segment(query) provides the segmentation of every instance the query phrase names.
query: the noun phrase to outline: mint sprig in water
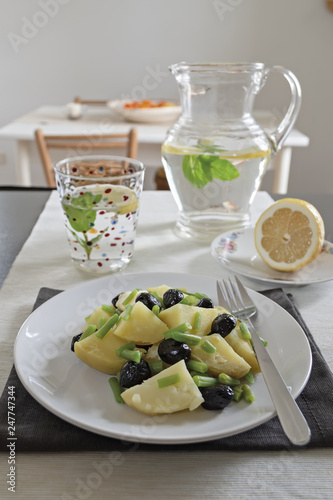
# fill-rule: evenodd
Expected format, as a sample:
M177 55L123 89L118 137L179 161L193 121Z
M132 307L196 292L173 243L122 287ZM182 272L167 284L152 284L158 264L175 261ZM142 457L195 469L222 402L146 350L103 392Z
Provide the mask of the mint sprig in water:
M228 160L224 159L212 154L201 154L197 155L184 155L182 165L183 172L185 177L191 184L197 188L204 188L208 182L212 182L214 178L225 181L231 181L239 176L239 172L235 166ZM213 145L205 145L202 140L197 144L199 144L204 153L212 153L221 152L221 149Z
M80 245L86 250L88 260L90 258L90 254L95 244L101 239L107 228L101 233L89 240L86 233L94 226L97 213L94 208L102 198L102 194L94 194L90 192L86 192L79 196L70 199L71 206L63 203L63 207L69 223L73 230L69 229ZM83 238L78 236L77 232L83 233Z

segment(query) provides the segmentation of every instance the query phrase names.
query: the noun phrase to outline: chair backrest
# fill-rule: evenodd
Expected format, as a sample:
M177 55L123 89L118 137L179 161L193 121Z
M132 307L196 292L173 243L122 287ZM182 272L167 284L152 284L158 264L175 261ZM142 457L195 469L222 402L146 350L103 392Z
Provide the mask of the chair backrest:
M100 106L98 105L105 106L106 106L108 101L109 100L84 100L77 96L76 98L75 96L74 102L77 103L85 105L95 105Z
M48 187L56 187L53 165L49 151L49 149L63 149L67 150L67 157L76 156L89 155L91 150L112 149L125 148L127 158L136 159L137 155L138 142L137 137L137 130L133 128L126 134L102 134L80 135L65 135L61 136L45 135L41 129L35 130L35 136L37 145L40 155Z

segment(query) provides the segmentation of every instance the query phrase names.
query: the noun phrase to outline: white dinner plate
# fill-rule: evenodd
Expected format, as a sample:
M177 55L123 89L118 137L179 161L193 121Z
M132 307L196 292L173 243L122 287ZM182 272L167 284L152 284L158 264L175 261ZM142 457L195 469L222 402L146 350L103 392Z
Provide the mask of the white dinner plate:
M178 118L181 112L181 106L175 103L175 105L152 108L125 108L124 105L131 101L121 100L108 101L108 107L114 112L126 120L132 122L152 124L165 123L172 123ZM166 99L166 101L171 102L171 100Z
M283 272L272 269L261 259L255 247L254 238L254 227L250 227L243 230L236 230L223 233L214 239L211 245L211 253L215 258L231 271L236 273L259 281L293 286L297 286L318 283L331 280L333 279L333 244L327 241L324 242L323 248L320 254L314 261L298 271L290 272Z
M74 334L79 333L84 324L84 318L98 305L110 302L112 298L122 291L164 284L177 287L187 287L187 291L199 291L208 295L217 304L216 283L214 278L176 273L146 273L109 276L73 287L49 300L32 313L21 327L15 343L14 356L17 373L28 392L42 405L57 416L79 427L99 434L124 440L151 443L177 444L205 441L233 435L255 427L275 416L274 407L261 375L256 375L253 389L256 399L252 404L232 402L224 411L208 411L201 407L192 412L186 411L169 415L147 416L126 405L116 403L108 382L109 376L94 370L80 361L70 349L71 339ZM261 336L268 341L268 350L295 398L300 393L306 384L311 371L312 359L309 343L301 327L286 311L268 298L249 290L260 310L258 327Z

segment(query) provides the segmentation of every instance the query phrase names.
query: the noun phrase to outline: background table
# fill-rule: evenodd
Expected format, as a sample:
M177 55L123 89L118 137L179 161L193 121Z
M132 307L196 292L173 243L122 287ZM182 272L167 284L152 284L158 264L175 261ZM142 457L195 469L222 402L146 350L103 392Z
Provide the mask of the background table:
M316 499L331 500L333 486L330 472L333 454L331 449L307 449L277 452L176 452L171 445L170 451L159 451L157 446L156 451L141 451L137 449L112 456L114 465L112 470L105 468L111 458L108 452L70 453L22 453L17 455L17 490L15 498L27 500L94 498L138 499L193 500L207 498L214 500L227 499ZM6 203L6 212L1 210L0 220L3 228L12 228L1 242L1 256L11 248L15 253L24 244L5 281L1 292L2 308L0 327L1 347L0 379L2 388L6 381L12 361L14 339L18 328L30 311L37 291L42 285L63 289L88 280L92 277L77 270L69 261L63 228L59 218L60 210L53 193L26 243L25 234L20 232L25 227L26 233L32 227L49 195L49 191L21 190L0 191L1 209ZM181 240L174 235L173 230L176 208L169 192L147 192L143 195L135 257L126 272L142 272L159 270L223 276L228 274L220 264L210 257L207 245ZM292 292L303 316L331 367L333 366L333 333L331 308L333 281L320 284L284 290ZM7 457L0 463L0 498L12 498L6 488ZM51 241L47 247L37 245L45 235L45 227L49 227ZM333 195L329 195L318 207L324 214L331 205ZM247 285L257 290L268 287L250 280L244 280ZM258 209L270 201L265 193L261 193ZM22 209L30 215L23 218L15 209L20 199ZM153 245L154 257L147 260L147 244ZM329 217L327 228L332 233L332 222Z
M40 163L36 147L34 143L34 131L38 128L43 129L46 134L90 134L113 133L125 133L134 125L138 130L138 139L139 143L138 158L148 167L159 167L161 163L161 147L170 124L160 125L154 125L130 123L123 121L106 108L102 106L86 106L82 118L78 120L69 120L66 116L66 108L62 106L43 106L13 121L0 129L0 138L14 140L16 147L16 176L18 185L31 186L31 165ZM282 149L273 160L275 173L272 191L278 193L287 193L289 173L292 151L292 147L306 147L309 143L309 138L294 128L287 138ZM277 118L272 114L266 111L258 111L253 114L264 129L271 130L275 128ZM276 180L278 172L282 172L281 181Z

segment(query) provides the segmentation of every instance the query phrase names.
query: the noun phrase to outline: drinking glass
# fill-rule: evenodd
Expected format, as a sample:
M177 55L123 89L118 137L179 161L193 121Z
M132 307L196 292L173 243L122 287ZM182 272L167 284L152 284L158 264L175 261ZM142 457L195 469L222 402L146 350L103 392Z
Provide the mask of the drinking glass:
M64 159L54 166L57 187L63 211L71 259L81 269L96 273L103 273L119 271L125 268L133 257L136 229L138 219L140 196L142 191L145 168L141 162L126 157L110 156L84 156Z

